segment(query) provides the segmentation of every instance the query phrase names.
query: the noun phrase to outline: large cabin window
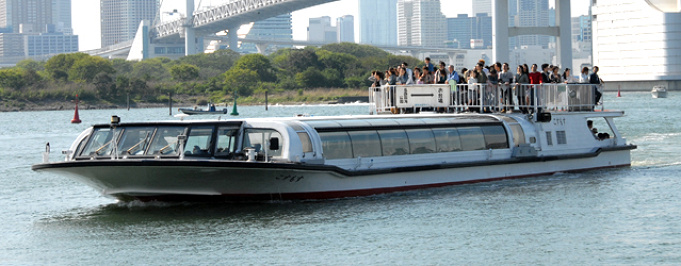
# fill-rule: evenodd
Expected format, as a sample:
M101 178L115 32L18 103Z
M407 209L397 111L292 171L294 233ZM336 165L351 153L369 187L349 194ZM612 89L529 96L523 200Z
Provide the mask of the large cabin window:
M349 132L353 148L353 157L372 157L381 156L381 147L380 140L376 131L355 131L353 132Z
M263 155L272 156L280 156L281 154L283 140L281 134L275 130L271 129L249 129L245 130L243 147L245 148L249 147L255 149L256 153ZM279 138L279 146L277 150L273 150L269 149L270 143L271 138Z
M480 127L476 126L472 126L468 127L457 127L461 141L463 151L483 150L486 149L486 145L484 136L482 131Z
M434 153L436 149L436 144L434 136L432 130L428 129L409 129L405 130L407 134L410 148L410 153L413 154Z
M437 145L437 152L448 152L461 151L462 149L461 142L457 128L437 128L432 130L433 131Z
M96 128L92 134L86 146L82 151L81 156L101 156L110 155L112 148L112 141L113 131L109 128Z
M382 146L382 154L385 156L402 155L409 154L409 144L406 140L408 136L404 130L379 130L378 133L380 137Z
M339 159L352 158L353 156L352 144L351 143L350 138L347 132L320 132L319 135L321 139L325 159Z
M155 133L147 154L152 155L168 156L173 155L178 155L178 136L184 134L185 128L184 126L162 126L157 129L156 133Z
M216 134L217 139L215 153L215 157L228 157L236 151L236 145L239 128L238 126L219 126L217 132L217 136Z
M155 129L155 127L127 127L122 130L122 134L118 140L118 144L117 151L119 155L127 156L128 155L143 155L150 142Z
M481 128L484 134L484 138L486 143L486 149L503 149L508 148L508 142L506 133L503 127L499 125L494 125L492 126L482 126Z
M191 127L189 132L187 138L185 146L184 151L185 156L211 156L211 144L213 132L213 126L211 125L209 126L197 126Z

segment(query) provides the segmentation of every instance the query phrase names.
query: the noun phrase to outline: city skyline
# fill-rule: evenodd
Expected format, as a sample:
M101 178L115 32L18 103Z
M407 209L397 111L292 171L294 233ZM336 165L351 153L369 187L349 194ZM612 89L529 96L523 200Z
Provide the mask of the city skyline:
M72 22L74 33L80 36L80 50L90 50L99 48L101 40L100 19L99 1L83 0L72 0L73 16ZM309 18L327 16L334 18L346 15L351 15L358 18L358 0L341 0L296 11L292 13L293 35L293 39L298 40L305 40L307 36L307 29ZM455 1L442 1L442 13L447 17L456 17L457 14L469 14L472 10L472 2L467 0ZM572 0L572 16L575 17L583 14L587 14L589 0ZM183 8L181 3L174 2L171 4L165 4L161 6L161 12L167 12L176 9L180 12ZM355 40L359 41L359 24L357 20L355 22Z

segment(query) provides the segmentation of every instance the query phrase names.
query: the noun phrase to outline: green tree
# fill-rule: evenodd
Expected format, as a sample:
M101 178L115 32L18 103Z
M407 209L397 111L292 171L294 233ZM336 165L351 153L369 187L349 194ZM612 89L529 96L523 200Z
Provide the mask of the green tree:
M363 45L352 43L340 43L328 44L321 47L322 49L333 52L347 54L355 56L357 58L361 58L373 56L378 57L388 57L389 53L379 48L373 46L367 45Z
M94 78L100 73L104 73L109 74L114 73L114 69L111 61L105 59L100 57L94 56L86 56L88 57L83 57L74 62L71 68L68 73L71 80L78 82L93 82Z
M170 73L173 79L179 81L188 81L197 79L199 76L199 68L196 66L184 63L181 63L170 67Z
M296 83L300 86L305 88L309 88L326 87L326 81L324 75L318 69L313 67L309 67L304 71L295 75Z
M168 62L166 58L151 58L153 59L148 59L138 62L133 65L132 77L145 80L146 81L160 80L167 79L169 76L168 72L164 65L164 62Z
M252 91L255 87L259 80L259 75L255 70L245 69L234 67L233 68L224 73L225 79L225 93L232 93L235 91L241 96L247 96L252 94Z
M84 53L74 53L70 54L60 54L52 57L46 62L45 66L45 70L48 74L51 79L55 80L61 80L65 81L68 77L68 74L72 67L75 62L82 58L91 56Z
M16 90L20 90L26 85L24 73L21 69L17 68L11 68L9 69L0 69L0 85L3 88L10 88Z
M237 61L233 67L233 69L236 68L256 71L259 77L260 81L267 82L272 82L276 80L276 76L273 69L269 59L263 55L259 54L249 54L243 56Z
M99 72L93 79L93 84L95 85L95 89L98 97L106 99L113 99L117 97L116 85L113 79L110 74L103 72Z

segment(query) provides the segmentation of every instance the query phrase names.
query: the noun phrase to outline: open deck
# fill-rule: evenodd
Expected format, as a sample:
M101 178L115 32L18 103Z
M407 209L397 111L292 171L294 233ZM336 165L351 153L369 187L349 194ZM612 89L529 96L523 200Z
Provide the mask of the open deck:
M374 87L369 88L369 100L372 114L433 112L450 113L474 112L481 113L519 112L528 113L553 112L574 112L593 111L599 108L603 111L602 98L597 102L596 97L598 86L591 84L564 84L514 85L474 84L422 84L420 85L401 85Z

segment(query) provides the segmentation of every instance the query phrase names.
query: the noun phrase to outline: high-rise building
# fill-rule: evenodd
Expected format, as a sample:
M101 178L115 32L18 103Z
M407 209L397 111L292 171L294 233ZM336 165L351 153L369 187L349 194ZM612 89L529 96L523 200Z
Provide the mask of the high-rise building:
M255 21L250 30L246 36L249 39L260 39L282 41L292 41L292 17L290 12L260 21ZM241 50L245 53L254 53L258 52L254 43L245 43L241 45ZM284 48L290 48L290 45L267 45L267 52L276 51L277 49Z
M517 23L514 24L520 27L541 27L549 25L549 9L548 0L518 0L518 5L517 9L518 13L517 18ZM549 40L549 36L539 35L524 35L516 37L518 46L537 46L548 47Z
M337 42L337 31L336 27L333 27L331 23L331 18L327 16L316 18L309 18L308 35L308 41L312 42L333 43Z
M479 13L474 17L470 17L466 14L460 14L455 18L447 18L447 39L448 47L463 49L472 49L471 40L475 40L480 43L480 47L474 47L486 49L492 46L492 17L484 13Z
M447 35L446 34L447 21L441 11L440 0L399 0L397 5L398 19L398 46L415 46L438 47L444 47Z
M681 35L679 31L681 27L681 3L673 1L620 0L618 1L593 1L592 13L593 45L593 63L600 68L599 75L601 79L607 81L606 88L612 90L620 85L622 90L631 89L642 89L649 90L654 86L660 85L665 86L670 90L678 90L681 86Z
M396 9L397 5L397 0L359 0L359 42L363 44L378 45L397 45L397 13Z
M474 15L482 13L484 13L491 17L492 13L492 0L473 0L472 3L472 14Z
M447 18L448 29L447 32L447 37L448 47L452 48L461 49L470 49L470 40L473 39L473 27L474 19L466 14L459 14L454 18Z
M73 34L72 23L71 4L71 0L52 0L53 4L53 23L55 26L57 32L61 32L67 35Z
M12 32L17 33L21 32L26 33L36 33L47 32L48 25L53 25L53 15L52 0L0 0L0 28L12 28Z
M154 21L159 12L159 0L100 0L101 38L101 46L104 47L131 40L133 39L142 20Z
M336 22L337 30L337 38L338 42L349 42L354 43L354 17L350 15L348 15L337 18L337 24Z

